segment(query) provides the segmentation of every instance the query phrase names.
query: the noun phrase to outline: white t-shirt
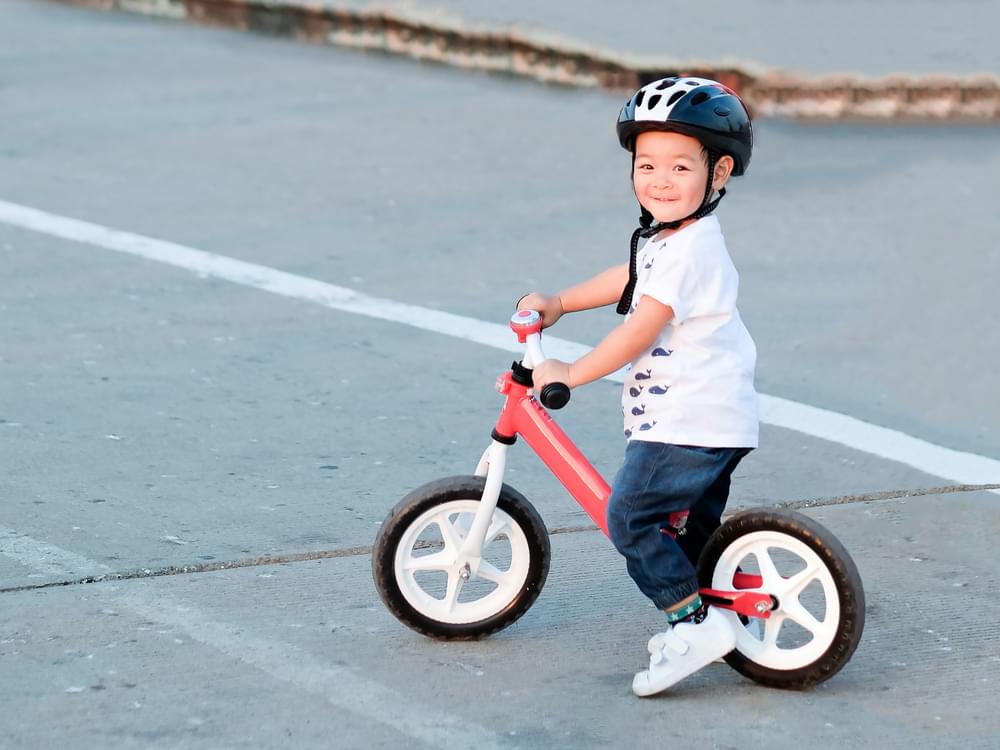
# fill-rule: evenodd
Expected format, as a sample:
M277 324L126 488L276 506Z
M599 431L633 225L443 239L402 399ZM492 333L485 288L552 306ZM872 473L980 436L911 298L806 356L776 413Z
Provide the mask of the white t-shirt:
M627 439L709 447L756 447L758 443L757 396L753 386L756 348L737 311L738 273L729 257L717 218L710 214L664 239L647 241L637 254L637 279L629 317L644 294L672 308L675 315L651 347L630 364L622 396L625 432Z

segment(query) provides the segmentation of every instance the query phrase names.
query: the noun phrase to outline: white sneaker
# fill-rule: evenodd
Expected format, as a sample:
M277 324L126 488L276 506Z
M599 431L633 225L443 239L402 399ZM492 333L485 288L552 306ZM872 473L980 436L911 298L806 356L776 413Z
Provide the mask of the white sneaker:
M633 680L632 689L637 696L644 697L661 692L731 651L735 646L735 634L729 621L710 607L706 618L699 624L685 622L675 625L671 629L653 636L647 646L651 655L649 669L636 674Z

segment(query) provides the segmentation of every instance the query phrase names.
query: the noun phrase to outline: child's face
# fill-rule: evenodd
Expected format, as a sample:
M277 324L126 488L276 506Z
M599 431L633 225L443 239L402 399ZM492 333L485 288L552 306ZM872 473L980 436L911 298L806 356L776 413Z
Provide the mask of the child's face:
M699 208L705 196L708 164L701 143L695 138L678 133L650 131L639 134L636 141L636 153L633 175L634 190L639 201L660 223L684 219ZM713 188L717 190L726 183L733 164L731 157L723 156L716 167Z

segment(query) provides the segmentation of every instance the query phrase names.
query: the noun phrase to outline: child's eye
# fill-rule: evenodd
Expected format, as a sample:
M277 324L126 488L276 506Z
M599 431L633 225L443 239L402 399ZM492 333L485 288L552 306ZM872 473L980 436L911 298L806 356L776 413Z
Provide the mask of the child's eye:
M678 165L674 167L675 171L689 171L688 168L682 165Z

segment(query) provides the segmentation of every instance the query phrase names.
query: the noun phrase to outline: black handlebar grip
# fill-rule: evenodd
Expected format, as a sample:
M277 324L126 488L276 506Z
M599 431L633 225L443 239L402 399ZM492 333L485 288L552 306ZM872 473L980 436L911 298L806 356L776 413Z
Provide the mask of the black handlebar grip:
M553 382L545 385L540 394L539 399L543 406L552 409L561 409L569 402L571 393L569 387L562 383Z

